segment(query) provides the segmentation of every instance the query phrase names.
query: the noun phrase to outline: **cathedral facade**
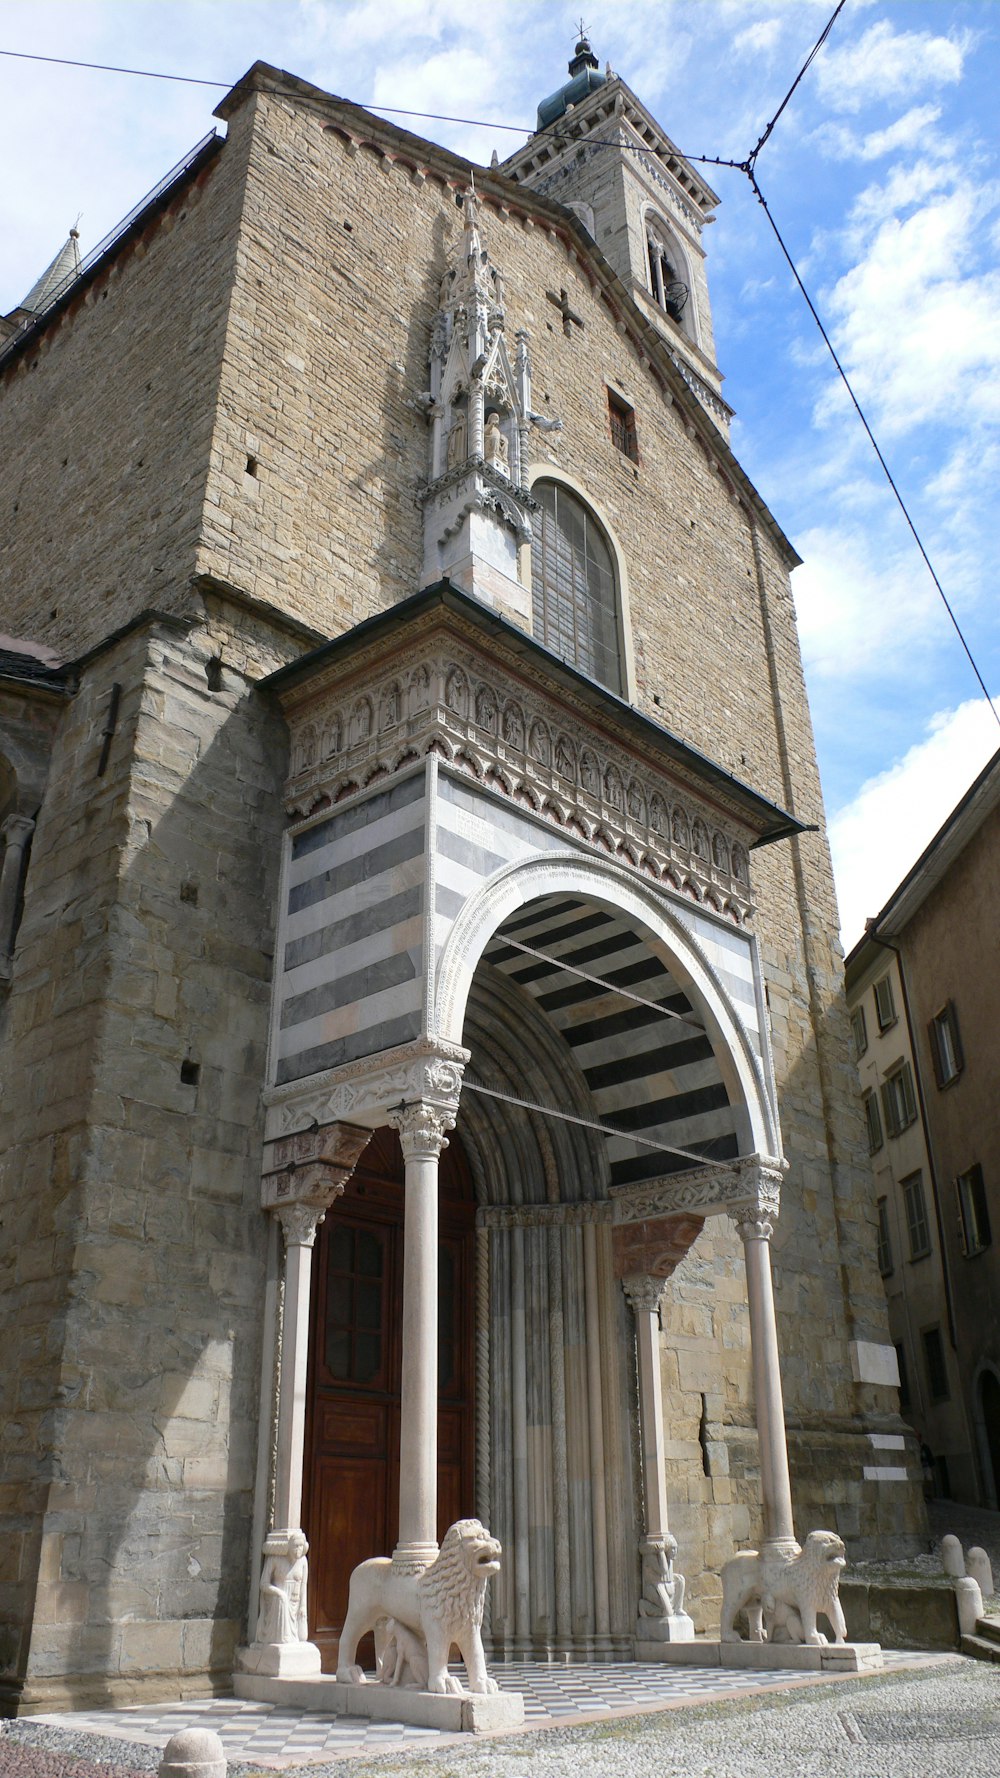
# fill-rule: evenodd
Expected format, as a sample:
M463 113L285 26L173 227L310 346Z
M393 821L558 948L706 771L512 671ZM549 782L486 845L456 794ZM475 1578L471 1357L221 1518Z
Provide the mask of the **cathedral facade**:
M922 1530L919 1467L898 1404L841 978L834 893L789 584L796 554L733 456L712 331L703 233L718 200L625 84L581 46L528 143L502 166L483 170L272 67L256 64L218 108L226 123L39 312L16 310L0 355L0 430L9 476L0 660L3 1255L2 1697L11 1712L222 1686L255 1626L261 1557L304 1530L310 1545L309 1636L333 1664L352 1566L375 1553L418 1571L451 1521L477 1514L505 1546L483 1633L492 1659L630 1659L641 1637L642 1556L674 1536L694 1628L718 1622L720 1565L741 1545L830 1527L859 1555L906 1547Z

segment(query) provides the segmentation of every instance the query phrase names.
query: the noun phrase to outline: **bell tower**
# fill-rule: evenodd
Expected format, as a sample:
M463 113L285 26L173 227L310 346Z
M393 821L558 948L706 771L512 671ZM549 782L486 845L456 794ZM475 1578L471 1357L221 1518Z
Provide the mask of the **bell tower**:
M662 334L678 367L720 430L727 434L731 412L721 395L722 378L717 365L702 234L720 200L625 83L609 66L603 74L587 37L581 34L568 66L569 80L539 104L535 134L503 164L503 172L569 208L588 231L651 324Z

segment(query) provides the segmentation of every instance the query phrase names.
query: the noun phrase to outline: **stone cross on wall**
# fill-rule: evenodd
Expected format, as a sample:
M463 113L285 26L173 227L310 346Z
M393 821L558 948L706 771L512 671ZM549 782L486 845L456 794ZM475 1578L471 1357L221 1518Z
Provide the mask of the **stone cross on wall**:
M570 306L567 290L563 287L557 295L551 291L546 292L547 298L560 312L562 317L564 334L568 337L572 337L572 329L574 325L583 331L585 324L583 319L572 310Z

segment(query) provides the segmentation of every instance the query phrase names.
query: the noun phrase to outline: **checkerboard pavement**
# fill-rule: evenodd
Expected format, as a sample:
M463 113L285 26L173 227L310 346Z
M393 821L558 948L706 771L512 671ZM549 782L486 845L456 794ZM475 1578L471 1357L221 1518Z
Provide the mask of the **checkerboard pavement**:
M54 1714L29 1719L78 1735L97 1734L160 1749L179 1729L196 1725L218 1733L229 1761L264 1769L328 1761L345 1755L433 1748L464 1739L452 1733L393 1722L372 1722L355 1717L335 1717L232 1698L212 1698L125 1708ZM540 1729L583 1716L615 1716L684 1704L708 1703L714 1699L796 1684L817 1683L818 1677L795 1671L754 1672L635 1663L607 1665L504 1664L492 1667L502 1690L523 1692L526 1730ZM886 1665L919 1665L940 1660L941 1656L886 1655Z

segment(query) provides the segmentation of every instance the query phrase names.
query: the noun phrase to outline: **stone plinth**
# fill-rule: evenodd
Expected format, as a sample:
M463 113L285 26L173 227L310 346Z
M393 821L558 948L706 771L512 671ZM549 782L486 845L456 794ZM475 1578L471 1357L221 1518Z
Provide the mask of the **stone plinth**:
M707 1639L672 1643L645 1641L636 1638L634 1658L638 1661L744 1670L772 1671L778 1670L851 1673L880 1670L883 1665L882 1647L876 1643L848 1643L817 1646L749 1641L724 1643Z
M234 1677L235 1696L330 1715L356 1715L371 1720L389 1720L451 1732L482 1732L519 1727L524 1721L523 1695L516 1692L454 1696L434 1694L374 1683L343 1683L327 1675L285 1679L237 1671Z
M696 1633L693 1621L686 1613L678 1612L669 1617L659 1618L638 1618L635 1634L637 1643L664 1643L687 1642L695 1640Z
M237 1651L237 1668L239 1672L270 1677L297 1678L321 1674L321 1656L317 1645L302 1641L293 1643L254 1643Z

